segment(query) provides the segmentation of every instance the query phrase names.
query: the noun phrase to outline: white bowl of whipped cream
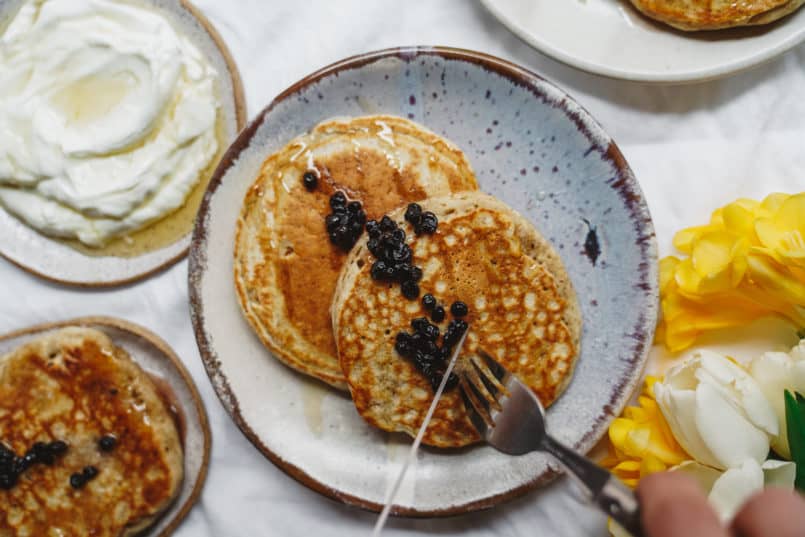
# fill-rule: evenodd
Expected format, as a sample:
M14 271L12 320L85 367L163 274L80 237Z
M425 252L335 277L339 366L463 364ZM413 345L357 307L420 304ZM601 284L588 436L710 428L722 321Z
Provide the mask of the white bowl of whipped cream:
M0 242L0 253L20 265L47 278L82 285L109 285L137 279L181 257L186 251L193 219L206 183L222 153L242 125L244 107L238 75L223 44L207 22L187 3L155 1L135 3L112 0L29 0L3 4L0 40L0 208L0 225L11 229Z

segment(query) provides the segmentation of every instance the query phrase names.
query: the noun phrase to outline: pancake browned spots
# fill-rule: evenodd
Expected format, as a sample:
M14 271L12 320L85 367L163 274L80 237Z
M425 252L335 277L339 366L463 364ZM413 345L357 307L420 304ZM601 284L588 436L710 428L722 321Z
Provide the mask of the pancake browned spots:
M361 201L369 219L376 219L399 206L431 196L477 188L473 173L462 152L441 138L410 121L388 116L370 116L360 118L326 121L292 142L266 160L255 183L246 195L238 226L235 250L235 278L239 299L245 315L265 345L281 360L300 371L342 388L346 387L337 358L329 310L333 292L346 255L329 242L323 220L329 212L329 197L340 189L351 198ZM302 175L313 167L319 176L318 186L312 193L303 187Z
M568 384L577 355L580 336L580 318L575 296L559 257L533 227L509 207L487 195L476 192L423 201L423 209L432 211L440 218L437 233L415 237L401 210L393 213L395 221L405 227L416 265L423 267L422 291L432 293L446 305L460 299L470 307L466 319L471 326L459 366L481 347L529 385L546 406L551 404ZM341 364L358 412L372 424L386 430L415 434L429 407L434 392L428 380L394 350L395 334L408 329L411 319L427 314L419 301L404 300L397 286L375 282L370 276L371 254L355 251L351 256L339 282L333 304L334 325ZM467 417L458 392L454 390L443 395L423 442L437 446L462 446L479 440ZM439 325L444 332L449 318Z
M742 26L765 24L775 21L793 12L803 5L805 0L639 0L631 0L635 7L646 15L682 30L711 30Z
M70 447L52 466L34 465L22 474L17 485L9 491L0 491L0 537L29 535L114 536L132 535L150 524L176 497L183 473L182 448L175 423L151 381L123 350L115 347L102 332L81 328L67 328L43 337L0 359L0 440L20 455L38 441L64 440ZM73 489L69 482L71 473L79 472L89 465L100 470L97 476L80 489ZM117 440L112 451L104 452L98 446L99 439L106 434L113 434Z

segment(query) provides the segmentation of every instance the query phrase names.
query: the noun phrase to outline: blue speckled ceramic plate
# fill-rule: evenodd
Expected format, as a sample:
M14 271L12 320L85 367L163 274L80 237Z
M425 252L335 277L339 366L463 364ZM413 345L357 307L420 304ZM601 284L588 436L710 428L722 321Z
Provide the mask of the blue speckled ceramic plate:
M223 404L244 433L270 460L306 485L335 499L376 510L405 458L409 439L372 430L358 415L347 397L296 373L270 357L241 315L234 292L232 255L235 226L245 192L253 182L264 159L294 137L330 117L386 113L411 118L458 144L468 155L483 190L498 197L527 216L558 249L576 289L584 316L581 355L570 387L548 411L548 427L557 438L585 453L600 439L611 419L620 412L639 380L654 329L657 311L657 256L652 222L639 186L615 144L587 112L556 87L532 73L499 59L473 52L440 48L408 48L387 50L351 58L312 74L277 97L240 136L225 156L210 185L198 219L191 248L189 281L193 321L204 365ZM483 445L459 451L422 450L398 497L397 514L424 516L454 514L488 507L545 483L557 468L541 453L512 458Z

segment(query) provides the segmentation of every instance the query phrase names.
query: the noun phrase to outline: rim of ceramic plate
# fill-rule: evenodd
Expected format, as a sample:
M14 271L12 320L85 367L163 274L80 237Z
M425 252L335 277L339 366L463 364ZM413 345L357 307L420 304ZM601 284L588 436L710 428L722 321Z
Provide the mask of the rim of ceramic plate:
M381 511L383 505L333 488L312 477L301 468L285 460L266 445L242 415L237 397L231 387L207 333L201 287L206 266L207 231L211 201L229 169L249 146L257 130L276 106L312 84L346 70L360 68L384 59L395 58L410 62L422 56L436 56L446 60L470 62L528 88L535 96L546 97L545 87L564 97L558 104L580 130L589 135L603 130L587 111L575 104L572 111L564 103L574 101L562 90L538 75L511 62L483 53L457 48L433 46L411 46L390 48L349 57L318 70L293 84L272 100L240 134L224 155L210 182L198 214L190 248L188 277L191 318L202 361L221 403L245 436L264 456L287 474L309 488L342 503L375 512ZM609 402L603 408L592 427L574 447L584 452L592 448L603 435L610 421L621 412L639 381L648 353L658 310L657 250L653 225L640 188L631 170L614 142L610 143L604 154L618 170L618 179L611 184L618 191L640 234L641 261L637 285L645 295L645 309L629 336L634 341L633 352L627 359L634 374L622 376L613 388ZM549 469L525 483L504 492L466 503L435 509L422 509L400 506L392 507L392 514L407 517L440 517L457 515L489 508L520 496L551 481L559 473Z

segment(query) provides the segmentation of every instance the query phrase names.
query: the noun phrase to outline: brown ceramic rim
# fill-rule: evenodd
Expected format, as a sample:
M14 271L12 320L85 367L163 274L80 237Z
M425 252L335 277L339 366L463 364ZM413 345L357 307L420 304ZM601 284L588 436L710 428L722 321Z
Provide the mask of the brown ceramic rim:
M0 336L0 341L4 341L27 335L35 334L72 326L93 327L110 327L131 333L147 341L159 350L173 365L190 391L204 439L204 446L201 467L195 479L194 485L190 495L171 520L167 526L157 537L169 537L184 519L198 500L207 476L211 450L211 432L205 407L199 392L190 374L180 359L168 344L161 338L152 332L136 324L120 319L103 316L89 316L68 320L41 324L13 331ZM147 535L147 528L142 535Z
M545 95L538 85L554 85L535 73L508 61L483 53L464 49L437 46L433 47L399 47L380 50L350 57L323 68L307 76L280 93L240 134L223 156L209 184L199 210L190 247L188 279L191 318L201 357L216 393L224 407L249 441L268 459L287 474L309 488L339 502L377 513L383 505L339 491L313 478L300 468L286 461L266 446L242 416L237 397L220 367L220 362L204 329L205 321L200 282L206 267L206 226L209 221L210 202L228 170L247 147L268 113L277 105L313 83L342 71L361 67L386 58L396 58L409 62L420 56L436 56L446 60L455 60L473 63L530 90L536 97L544 99ZM617 173L610 186L619 193L639 235L638 242L643 260L640 264L636 286L648 294L657 291L657 252L653 224L639 186L621 152L613 141L602 151L603 155L614 163ZM657 304L642 314L629 336L634 342L631 355L626 361L633 367L634 376L621 378L613 390L612 397L592 428L574 447L586 453L602 437L610 420L621 412L638 383L644 368L656 320ZM499 494L443 509L417 509L394 506L390 512L397 516L424 518L453 516L490 508L518 497L553 480L560 472L549 470L520 486ZM571 98L566 95L558 104L583 133L590 135L588 124L600 128L590 114L582 108L584 116L566 109L565 102Z
M239 131L243 129L246 123L246 110L245 95L241 77L234 59L220 34L202 12L188 0L179 0L179 4L198 21L213 41L224 59L231 81L235 108L236 130ZM0 249L0 256L21 269L33 275L51 282L78 288L104 288L121 286L147 278L171 266L185 257L188 253L190 246L189 242L186 247L174 256L166 260L157 266L143 272L122 279L98 282L77 282L56 278L26 265L8 256ZM192 230L178 240L184 240L191 235Z

